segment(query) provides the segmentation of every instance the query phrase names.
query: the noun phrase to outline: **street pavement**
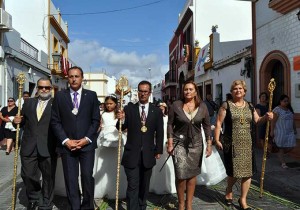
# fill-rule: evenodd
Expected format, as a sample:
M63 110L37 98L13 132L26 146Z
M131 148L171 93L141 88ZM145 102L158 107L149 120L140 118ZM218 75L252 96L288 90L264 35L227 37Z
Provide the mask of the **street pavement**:
M256 159L258 172L253 178L251 188L248 195L248 204L253 208L259 210L271 210L276 209L281 210L296 209L300 209L300 159L298 159L287 157L287 161L288 169L281 168L276 154L272 154L266 163L266 168L264 182L264 193L261 199L260 196L260 183L262 155L262 150L256 150ZM238 182L234 187L234 198L232 207L227 207L224 202L224 196L226 185L226 181L225 180L214 186L197 186L193 202L193 209L198 210L202 209L208 210L231 209L239 209L238 204L238 199L240 195L240 185ZM0 210L4 210L11 209L14 153L13 152L8 156L5 155L5 151L0 150ZM154 209L152 210L163 209L169 210L176 209L177 201L176 194L158 195L150 194L147 210ZM20 177L20 161L18 162L17 191L16 209L21 210L26 209L27 203L25 188L21 178ZM99 210L111 210L115 208L115 204L114 200L100 199L95 199L95 203L98 207ZM65 210L69 209L66 197L55 196L54 201L55 206L54 209L58 209ZM126 204L124 200L120 200L119 209L124 210L126 209Z

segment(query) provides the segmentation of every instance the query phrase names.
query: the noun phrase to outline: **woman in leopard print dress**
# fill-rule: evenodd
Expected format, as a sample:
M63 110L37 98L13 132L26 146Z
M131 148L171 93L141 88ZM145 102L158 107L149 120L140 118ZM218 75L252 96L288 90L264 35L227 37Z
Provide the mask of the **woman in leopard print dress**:
M226 205L232 205L233 197L232 188L237 179L241 179L241 196L238 201L241 209L251 209L247 204L246 198L251 184L251 178L256 171L254 154L252 142L253 134L253 123L265 122L266 120L270 120L274 117L272 113L268 113L264 116L260 117L257 113L252 104L248 102L244 99L247 89L245 81L241 80L235 80L231 86L231 92L233 99L223 103L219 111L215 131L215 136L216 144L219 149L224 149L224 163L228 177L225 199ZM229 138L226 138L227 142L223 142L224 146L220 141L220 134L221 126L224 121L225 127L224 135ZM226 143L226 149L224 148Z

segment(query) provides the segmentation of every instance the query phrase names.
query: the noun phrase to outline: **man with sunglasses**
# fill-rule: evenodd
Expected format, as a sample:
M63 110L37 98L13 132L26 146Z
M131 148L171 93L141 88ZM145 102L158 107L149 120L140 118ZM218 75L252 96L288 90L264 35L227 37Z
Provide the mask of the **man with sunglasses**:
M124 111L119 111L116 118L123 120L122 130L127 129L127 141L125 146L122 160L122 164L124 167L128 183L126 195L127 203L127 209L134 210L146 210L147 206L147 199L149 192L149 185L153 167L156 163L156 159L159 159L161 154L163 153L163 140L164 136L163 123L163 115L160 109L151 103L149 103L149 98L151 94L151 83L147 81L141 81L138 85L138 96L139 102L135 104L129 103L124 109Z
M16 116L13 123L18 124L24 128L20 150L21 164L21 175L26 188L26 193L28 201L27 209L31 210L32 209L52 209L53 205L52 200L53 200L55 179L55 174L57 158L55 151L56 145L56 141L52 132L50 125L52 100L51 95L52 84L50 78L40 78L37 82L37 91L38 97L26 99L24 102L21 114L21 117ZM42 183L41 185L40 178L42 176Z
M51 124L58 141L57 150L61 156L64 174L65 185L69 202L72 210L85 209L94 210L94 191L95 183L93 175L93 171L95 155L95 150L97 146L97 132L100 122L100 117L99 102L96 93L93 91L84 89L82 86L83 78L83 70L79 67L75 66L68 69L68 80L70 88L60 91L56 94L53 102L52 111ZM78 181L79 173L79 168L81 173L82 195L82 200Z

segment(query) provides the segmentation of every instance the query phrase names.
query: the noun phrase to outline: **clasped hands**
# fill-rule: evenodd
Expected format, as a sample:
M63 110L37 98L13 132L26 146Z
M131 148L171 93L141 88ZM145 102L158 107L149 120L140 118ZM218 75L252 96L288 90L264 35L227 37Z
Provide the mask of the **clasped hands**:
M71 139L66 141L65 144L65 145L69 150L74 151L81 149L83 147L88 144L88 140L85 138L81 138L83 139L75 140Z

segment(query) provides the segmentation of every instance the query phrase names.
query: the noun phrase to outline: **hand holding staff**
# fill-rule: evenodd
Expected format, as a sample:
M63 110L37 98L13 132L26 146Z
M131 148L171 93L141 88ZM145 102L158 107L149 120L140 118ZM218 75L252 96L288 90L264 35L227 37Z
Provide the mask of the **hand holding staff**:
M266 161L267 152L268 142L269 132L270 122L269 120L267 121L265 137L264 148L263 159L262 164L262 168L260 182L260 198L262 197L263 191L263 187L264 177ZM270 93L270 98L269 103L268 112L271 112L272 110L272 104L273 96L273 92L276 86L276 84L274 78L272 78L269 83L268 85L268 89Z
M174 136L177 140L172 150L169 154L167 158L160 169L159 172L161 172L168 160L173 154L174 150L177 146L180 140L181 140L185 137L183 135L179 135L179 137L175 136Z
M18 156L18 152L19 146L18 148L19 140L20 124L17 124L16 135L15 149L14 164L13 181L12 200L12 210L15 210L16 198L16 184L17 170ZM19 73L16 79L19 85L18 98L18 111L17 116L20 116L21 110L21 101L23 89L23 86L26 78L24 73L22 72L20 73Z

